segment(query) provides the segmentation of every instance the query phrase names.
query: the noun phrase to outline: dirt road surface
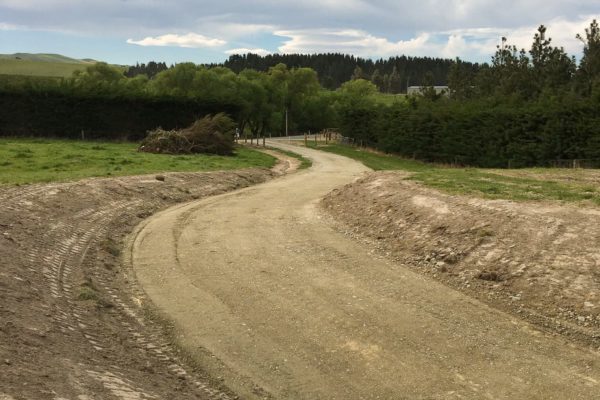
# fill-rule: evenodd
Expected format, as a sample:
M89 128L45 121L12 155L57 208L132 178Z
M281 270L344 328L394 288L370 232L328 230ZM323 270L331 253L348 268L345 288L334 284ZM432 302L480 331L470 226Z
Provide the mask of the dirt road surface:
M367 170L361 164L339 156L307 149L293 148L314 161L311 169L254 187L168 209L145 221L136 231L128 251L137 278L158 309L174 322L179 344L243 398L314 399L600 399L600 355L539 331L525 323L400 265L377 257L369 248L337 232L325 222L316 204L328 192L361 176Z

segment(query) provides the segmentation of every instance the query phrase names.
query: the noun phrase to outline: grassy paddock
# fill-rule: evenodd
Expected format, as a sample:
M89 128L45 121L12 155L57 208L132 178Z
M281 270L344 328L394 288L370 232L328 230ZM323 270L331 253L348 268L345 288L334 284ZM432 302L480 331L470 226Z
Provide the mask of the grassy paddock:
M0 74L5 75L43 76L44 77L69 77L77 70L85 70L86 67L92 64L43 61L20 60L8 59L0 59Z
M137 152L137 143L96 142L65 140L0 138L0 184L21 184L41 182L77 180L88 177L101 177L146 174L150 173L228 170L255 167L269 168L275 164L276 158L257 151L241 147L237 148L235 156L191 155L163 155Z
M412 173L408 179L416 181L430 187L454 194L463 194L495 199L524 200L553 200L573 202L589 201L600 206L600 186L580 181L573 183L560 182L560 177L565 174L565 170L543 169L543 173L538 173L539 179L532 174L527 177L511 176L499 171L476 168L449 168L388 155L381 154L343 145L317 145L309 143L311 147L352 158L375 170L404 170ZM552 179L555 174L556 180Z

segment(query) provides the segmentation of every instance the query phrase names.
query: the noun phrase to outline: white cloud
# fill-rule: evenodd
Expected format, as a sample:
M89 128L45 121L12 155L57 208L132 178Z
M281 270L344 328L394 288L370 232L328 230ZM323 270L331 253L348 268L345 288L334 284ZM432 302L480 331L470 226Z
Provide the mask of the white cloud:
M127 39L127 43L143 46L168 46L175 47L194 48L217 47L225 45L227 42L223 40L215 38L209 38L203 35L193 33L189 33L184 35L172 34L167 34L155 37L147 37L141 40Z
M0 0L0 31L22 30L65 33L83 38L117 39L142 46L165 46L209 48L262 50L272 48L274 38L281 41L278 51L285 53L345 52L365 57L386 57L401 54L420 56L459 57L473 61L489 61L501 36L506 36L510 43L529 50L536 27L542 23L546 25L554 46L563 46L569 54L581 55L582 46L575 38L575 33L583 33L593 17L600 17L600 0L573 2L561 0L308 0L299 1L259 0L252 1L172 0L168 2L157 0ZM181 34L188 32L205 32L209 37L193 33Z
M243 55L248 53L257 54L263 56L267 55L272 54L271 52L265 49L259 48L237 48L235 49L231 49L224 52L226 54L232 55L237 54Z
M309 53L340 52L365 57L387 57L399 55L452 58L459 57L464 59L488 61L503 36L508 37L508 43L529 50L538 25L508 29L492 27L457 29L446 31L421 32L409 39L397 41L374 35L362 30L346 29L315 29L275 30L275 35L285 38L284 43L277 49L282 53ZM552 45L565 48L567 54L580 54L582 47L580 42L575 37L577 33L583 32L594 16L582 16L576 19L555 18L547 23L547 37L552 38Z
M23 27L20 27L16 25L11 24L3 23L0 22L0 31L16 30L23 29Z
M495 51L495 47L500 41L501 37L506 37L508 44L517 46L520 50L522 48L528 51L531 47L534 35L537 31L539 25L533 25L510 29L497 27L491 28L459 29L439 33L443 35L449 35L449 39L446 51L452 53L451 48L458 48L457 38L461 38L464 43L464 48L481 55L491 54ZM544 24L547 28L546 37L552 39L552 45L556 47L563 47L568 54L580 54L582 50L582 43L575 37L579 33L583 33L590 24L592 20L597 17L591 15L585 15L571 20L561 17L553 19Z
M424 33L409 40L393 42L385 38L375 36L361 30L346 29L340 30L318 29L306 30L286 30L274 31L275 35L288 38L278 50L282 53L309 53L338 52L367 57L389 56L399 54L413 54L426 52L430 34Z

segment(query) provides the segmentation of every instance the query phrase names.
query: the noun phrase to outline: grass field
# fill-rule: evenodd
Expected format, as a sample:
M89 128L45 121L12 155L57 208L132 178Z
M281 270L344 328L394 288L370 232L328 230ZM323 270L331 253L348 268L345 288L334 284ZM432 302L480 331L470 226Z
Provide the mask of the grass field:
M57 54L41 54L18 53L14 54L0 54L0 75L15 77L19 76L32 77L47 77L56 78L69 77L77 70L83 70L97 61L93 60L79 60ZM115 65L113 66L125 70L126 67Z
M13 60L17 59L29 61L50 62L75 63L83 63L87 60L82 60L76 59L58 54L46 53L16 53L14 54L0 54L0 60L10 59Z
M19 60L11 59L0 59L0 75L14 75L33 76L56 77L69 77L77 70L82 70L90 64L82 63L73 63L61 62L41 61Z
M377 102L382 105L386 105L387 106L391 105L395 103L402 103L406 102L406 95L402 94L401 94L378 93L375 97Z
M420 182L427 186L455 194L462 194L479 196L484 198L518 200L553 200L573 202L589 201L600 206L600 185L590 183L582 179L573 183L566 183L560 178L570 171L575 176L574 170L551 169L535 169L535 173L531 173L526 177L511 176L500 171L495 171L476 168L453 168L443 167L389 155L385 155L342 145L317 145L309 142L310 147L346 156L360 161L367 166L375 170L401 170L413 173L408 179ZM527 173L533 170L507 170ZM555 174L556 180L552 179Z
M227 170L254 167L271 167L276 163L275 158L257 151L241 147L236 150L236 155L231 157L206 155L163 155L137 152L137 143L91 142L61 140L0 138L0 184L20 184L56 181L67 181L90 177L102 177L144 174L162 172L174 172Z

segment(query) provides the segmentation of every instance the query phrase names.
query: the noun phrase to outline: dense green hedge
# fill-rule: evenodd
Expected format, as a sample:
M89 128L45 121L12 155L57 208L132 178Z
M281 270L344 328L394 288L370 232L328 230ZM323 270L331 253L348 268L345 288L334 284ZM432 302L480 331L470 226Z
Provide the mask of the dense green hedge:
M0 136L36 136L70 138L80 138L83 130L87 139L119 139L138 140L145 137L147 131L159 127L166 129L182 128L188 126L196 119L206 115L222 112L235 116L239 111L239 105L194 100L189 98L161 97L91 95L54 92L22 91L0 92Z
M349 112L341 115L343 133L356 139L357 143L366 139L368 143L384 151L426 161L487 167L502 167L545 166L558 159L600 159L600 106L590 100L575 100L559 102L543 102L516 104L487 104L483 102L458 102L448 101L391 106L382 110L372 111Z

